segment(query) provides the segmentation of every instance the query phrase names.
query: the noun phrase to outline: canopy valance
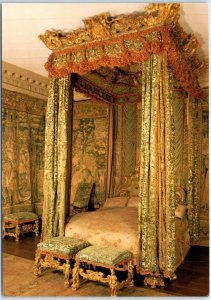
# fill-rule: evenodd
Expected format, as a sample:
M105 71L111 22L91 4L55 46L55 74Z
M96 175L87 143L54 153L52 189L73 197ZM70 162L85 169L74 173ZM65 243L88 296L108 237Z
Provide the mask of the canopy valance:
M182 88L195 98L201 98L202 92L197 81L197 71L202 67L202 63L197 56L196 51L199 45L195 37L185 33L178 23L179 15L179 4L150 4L146 9L144 14L135 14L112 17L107 13L102 14L89 19L84 20L85 27L66 33L59 31L48 31L38 37L53 51L45 65L50 77L62 77L72 73L76 73L82 75L87 73L100 67L118 67L127 65L133 63L139 63L148 59L151 54L161 55L167 51L168 64Z

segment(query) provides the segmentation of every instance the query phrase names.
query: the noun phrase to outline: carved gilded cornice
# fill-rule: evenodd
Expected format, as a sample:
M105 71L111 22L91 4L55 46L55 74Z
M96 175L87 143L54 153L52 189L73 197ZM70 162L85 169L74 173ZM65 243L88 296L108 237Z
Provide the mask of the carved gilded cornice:
M181 86L193 96L197 98L201 98L201 91L197 83L197 75L196 71L202 67L202 63L195 52L199 46L197 39L192 35L187 35L178 24L180 4L149 4L146 8L144 13L126 15L122 15L115 17L111 17L107 12L94 17L84 20L85 27L65 33L61 31L51 31L47 30L44 34L39 36L46 46L53 51L45 65L50 77L61 77L71 73L77 73L82 75L101 66L106 66L110 67L127 65L132 62L136 63L144 61L152 54L162 55L165 51L167 53L169 65Z
M179 18L179 12L180 4L151 4L146 7L144 15L143 13L138 14L122 15L113 17L108 13L103 13L99 15L83 20L84 28L80 28L66 33L59 30L52 30L54 31L47 30L43 35L39 35L39 37L50 50L57 51L61 50L65 48L71 48L76 46L94 42L95 41L100 41L120 36L124 34L136 32L140 31L144 27L156 26L165 25L170 25L174 26Z

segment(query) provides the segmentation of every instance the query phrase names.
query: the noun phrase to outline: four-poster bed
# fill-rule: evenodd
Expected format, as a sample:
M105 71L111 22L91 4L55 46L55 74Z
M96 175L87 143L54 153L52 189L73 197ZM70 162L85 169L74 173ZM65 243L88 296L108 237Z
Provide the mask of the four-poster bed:
M137 271L146 276L146 283L157 281L158 286L161 277L173 279L177 267L183 260L191 244L198 239L199 217L199 196L200 172L198 114L202 92L197 81L197 73L202 64L196 53L198 43L194 36L186 34L178 24L180 4L149 4L144 14L133 14L126 16L111 17L108 13L84 20L85 27L71 32L48 31L39 37L53 52L45 66L51 79L46 118L44 196L42 238L57 236L81 236L77 226L82 226L83 236L91 243L106 243L121 244L122 237L136 240L131 243L137 250L130 248L135 255L134 265L138 266ZM136 207L103 208L93 212L85 212L72 217L66 226L71 206L69 202L71 169L71 156L73 93L74 88L94 99L110 105L110 131L106 189L104 198L126 196L129 204L131 196L136 196ZM120 184L118 195L113 192L111 185L113 178L112 160L115 144L112 137L116 120L114 116L117 106L140 102L140 113L137 117L140 121L140 160L136 180L138 187L133 191ZM102 225L103 215L110 220L107 235L97 231ZM115 240L119 233L114 227L116 218L121 224L124 235ZM88 232L95 214L96 218L92 229L96 227L96 235L93 239ZM175 218L175 209L178 214L178 204L183 214ZM124 88L117 88L120 82L124 82ZM118 211L112 220L112 212ZM133 234L127 231L135 228ZM112 241L107 240L113 234ZM128 212L131 217L126 217ZM133 175L129 176L133 181ZM87 228L86 232L83 225Z

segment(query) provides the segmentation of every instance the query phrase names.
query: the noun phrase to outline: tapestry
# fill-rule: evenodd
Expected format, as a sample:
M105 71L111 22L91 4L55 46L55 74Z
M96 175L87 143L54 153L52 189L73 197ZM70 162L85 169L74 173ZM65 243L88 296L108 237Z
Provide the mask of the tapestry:
M44 148L45 109L46 101L38 99L22 94L3 89L2 92L2 202L3 214L6 214L21 211L34 211L40 215L42 210L43 194L43 176L44 166L43 162Z
M105 198L107 163L108 139L109 116L108 115L108 105L94 102L92 101L81 101L79 102L74 102L73 135L72 148L73 146L72 159L72 173L71 196L71 203L74 199L78 183L82 182L93 183L94 187L91 201L91 205L98 207L100 205L104 202Z
M203 246L209 246L209 116L208 89L205 94L205 98L202 100L201 107L201 150L202 154L201 161L201 192L200 213L200 239L199 244Z

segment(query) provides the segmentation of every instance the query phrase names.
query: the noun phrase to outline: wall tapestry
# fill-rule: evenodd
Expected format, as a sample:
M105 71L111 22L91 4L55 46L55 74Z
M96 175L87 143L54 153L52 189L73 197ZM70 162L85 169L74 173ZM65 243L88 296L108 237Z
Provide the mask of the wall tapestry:
M44 139L45 117L44 119L46 101L38 99L22 94L3 89L2 92L2 202L3 214L27 210L30 211L34 211L41 215L43 198L43 176L44 166L43 162L44 150Z
M78 182L94 182L94 189L92 201L95 206L97 206L103 203L105 199L105 195L107 167L108 134L108 107L106 104L102 104L89 101L74 102L73 125L73 141L72 164L72 175L71 198L71 202L74 198Z
M200 240L199 244L203 246L209 246L209 116L208 89L205 93L206 97L202 100L201 107L201 129L202 135L201 144L202 150L201 173L201 196L200 219Z

